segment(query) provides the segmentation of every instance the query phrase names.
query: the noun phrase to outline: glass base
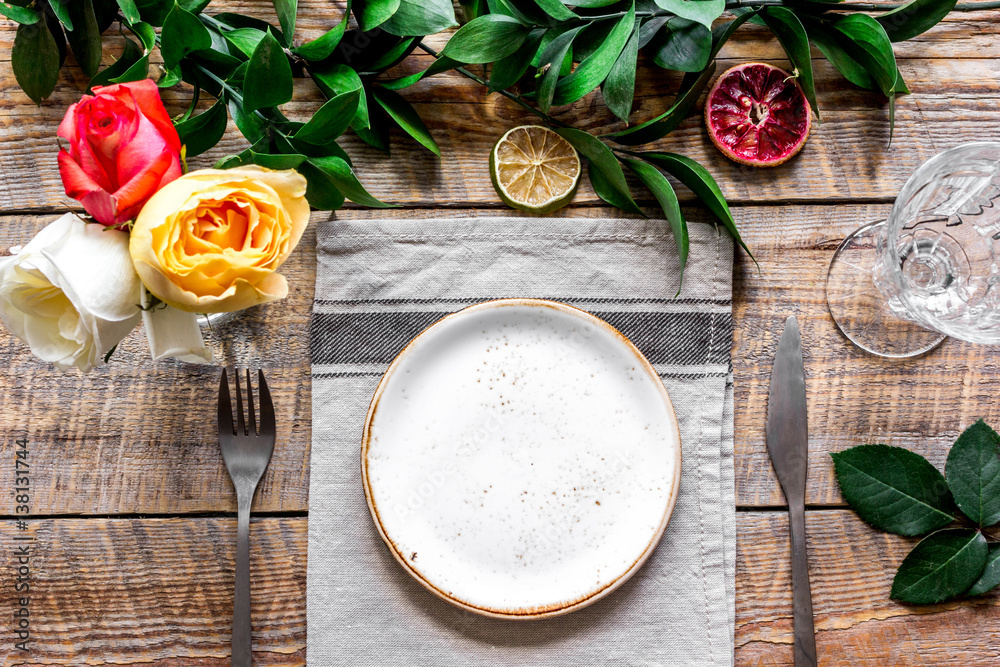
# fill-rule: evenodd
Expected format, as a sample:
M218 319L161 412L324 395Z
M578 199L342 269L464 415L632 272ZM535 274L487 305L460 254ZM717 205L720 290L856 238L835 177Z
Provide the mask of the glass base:
M202 329L214 330L225 327L239 318L245 311L233 311L228 312L205 314L197 314L197 321L199 325Z
M873 271L877 260L878 240L885 232L885 221L867 225L857 230L843 241L835 253L828 271L826 293L828 309L839 330L856 346L866 352L881 357L899 359L911 358L925 354L941 344L946 336L897 317L889 308L885 297L873 281Z

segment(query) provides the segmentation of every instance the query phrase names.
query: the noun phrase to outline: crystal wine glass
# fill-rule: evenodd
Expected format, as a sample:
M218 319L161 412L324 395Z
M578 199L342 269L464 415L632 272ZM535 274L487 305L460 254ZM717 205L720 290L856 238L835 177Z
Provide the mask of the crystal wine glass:
M928 352L949 336L976 343L1000 344L1000 251L1000 143L974 142L951 148L930 159L908 179L892 208L888 220L869 224L857 230L838 247L828 271L827 300L829 310L839 329L858 347L877 356L903 359Z

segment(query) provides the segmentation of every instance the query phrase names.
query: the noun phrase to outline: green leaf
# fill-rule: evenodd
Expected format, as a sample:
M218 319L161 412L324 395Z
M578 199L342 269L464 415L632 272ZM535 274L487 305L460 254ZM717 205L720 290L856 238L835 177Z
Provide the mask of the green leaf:
M485 0L459 0L465 22L468 22L484 14L488 13L488 8Z
M363 71L366 74L375 74L380 73L398 64L403 60L415 49L419 39L418 37L395 38L397 41L392 47L382 52L373 60L365 64ZM361 70L361 65L359 64L359 70Z
M689 250L689 237L687 224L681 211L675 192L667 179L659 170L647 163L627 158L621 159L639 178L653 194L672 230L677 246L680 265L680 273L678 291L679 295Z
M113 79L125 74L143 55L142 50L130 39L125 39L122 53L119 57L113 64L101 71L91 79L88 89L89 94L94 86L108 85Z
M862 65L848 54L840 45L835 34L823 24L817 21L808 21L807 25L809 37L821 52L848 81L861 88L874 91L877 87L871 77Z
M635 26L635 3L631 3L627 12L616 23L605 41L571 73L558 82L552 104L558 106L572 103L581 98L595 88L607 77L626 44Z
M11 53L12 68L19 86L38 105L52 93L58 80L60 61L59 51L55 39L45 23L40 22L33 24L22 24L18 26Z
M589 9L606 7L617 3L621 0L574 0L569 4L571 4L579 8L587 8Z
M297 0L272 0L281 28L284 46L291 46L294 35L296 20Z
M701 24L708 29L711 29L713 21L721 16L726 7L725 0L655 0L656 5L681 17Z
M142 20L156 26L163 26L169 13L173 9L173 4L167 0L135 0L136 7L139 11Z
M185 9L193 14L197 14L201 13L211 0L178 0L180 5Z
M227 96L227 104L231 116L234 122L241 133L252 145L265 136L267 128L266 122L254 113L246 111L243 106L233 98Z
M361 30L366 32L372 30L382 24L392 16L399 8L400 4L400 0L356 0L353 6L353 10L359 26Z
M987 563L980 577L965 594L972 596L982 595L992 590L998 585L1000 585L1000 543L995 543L990 545L987 559Z
M161 33L161 44L160 49L166 69L174 69L186 55L194 51L212 48L212 39L207 27L193 14L183 9L175 2L172 8L164 21Z
M459 29L449 40L441 54L463 63L480 63L493 62L513 53L519 49L530 32L529 28L522 25L513 18L497 14L488 14L475 19Z
M139 21L128 26L130 30L141 41L145 54L151 53L156 43L156 35L154 27L148 23Z
M461 63L445 56L438 56L427 69L393 81L382 82L381 85L390 90L400 90L410 86L423 79L448 70L461 66Z
M539 7L535 0L488 0L488 4L491 14L507 16L516 20L526 26L548 26L554 23L551 17Z
M165 69L163 75L158 79L157 84L158 88L162 89L169 88L180 83L183 77L180 68L178 68L173 70Z
M491 69L488 90L491 93L506 89L518 82L527 71L546 31L542 29L536 29L531 31L520 49L494 63Z
M298 170L307 180L306 199L312 207L321 210L338 210L343 204L345 199L327 175L319 169L306 161L299 166Z
M279 42L285 42L284 37L280 30L276 27L263 20L256 18L239 14L224 12L214 16L214 19L232 28L253 28L262 32L270 31L274 33Z
M65 63L66 58L69 51L65 36L65 32L63 27L59 21L52 15L47 12L44 18L44 22L56 43L56 45L59 55L59 67L61 68Z
M68 31L72 31L74 28L73 20L71 14L70 0L50 0L49 5L53 13L60 22Z
M681 93L668 110L659 116L650 120L622 131L603 136L623 145L634 146L654 141L663 137L674 131L689 114L694 107L699 97L710 81L716 69L714 60L698 77L691 86Z
M388 114L404 131L434 154L440 157L440 150L430 133L412 106L399 94L376 85L373 89L373 96L378 103Z
M882 25L891 42L899 42L908 40L923 33L938 23L949 13L953 10L956 4L956 0L912 0L902 6L877 16L875 20Z
M955 520L950 492L944 478L939 471L922 457L903 448L880 445L862 445L832 455L842 495L863 520L880 529L907 536L924 534L942 527Z
M718 219L729 233L756 263L756 261L740 235L727 203L716 181L704 167L686 156L667 152L645 152L636 155L639 157L660 167L676 178L693 192L699 199Z
M344 132L355 117L361 96L361 90L353 90L336 96L326 102L304 126L295 133L295 139L313 144L323 145L332 142Z
M819 117L812 67L812 60L808 37L805 28L795 13L784 7L773 6L764 8L761 15L782 46L792 64L799 83L817 118Z
M243 107L249 112L268 107L276 107L291 100L293 96L293 83L291 67L282 47L273 34L269 31L255 49L248 65L243 87Z
M862 65L884 94L888 97L892 94L896 79L897 67L891 43L882 26L871 17L863 14L856 13L841 17L832 24L839 44L852 58Z
M75 57L85 75L89 78L94 76L100 68L102 49L101 35L97 23L92 0L75 0L68 5L68 10L72 18L74 28L67 32L66 36Z
M948 454L946 465L946 479L956 504L966 516L981 527L989 526L1000 522L1000 435L980 419L965 430L959 437Z
M309 61L320 61L330 57L343 38L347 27L352 2L348 0L344 16L338 24L319 38L292 49L293 53Z
M186 147L186 154L189 158L203 153L215 146L225 134L228 118L224 100L219 99L206 111L174 125L182 142Z
M297 154L277 154L259 153L251 150L251 155L253 163L269 169L278 170L296 169L307 159L305 155Z
M142 20L139 10L136 5L134 0L117 0L118 7L120 8L122 14L131 25L139 22Z
M977 531L957 529L939 531L921 540L902 562L894 578L890 598L900 601L917 604L936 603L964 593L979 579L987 564L988 546L982 534Z
M545 48L541 56L539 72L541 76L537 89L537 104L543 113L547 113L551 107L560 74L561 65L575 38L584 27L580 26L566 31L554 37Z
M676 17L669 20L663 28L661 33L653 43L657 49L652 60L661 68L688 72L699 72L707 66L712 49L712 32L702 24L683 18Z
M620 163L613 153L602 141L585 131L569 128L559 128L554 131L564 138L580 153L587 158L589 164L588 171L592 185L599 196L612 205L629 212L642 214L631 195Z
M533 2L545 12L549 16L553 19L561 22L574 20L580 18L577 14L567 8L565 4L559 0L533 0Z
M602 85L602 95L608 108L619 118L627 122L633 105L638 51L638 22L625 46Z
M110 81L115 84L142 80L148 77L149 59L149 55L144 55L140 58L122 74L111 79Z
M10 19L22 25L33 25L39 22L40 18L38 14L34 11L25 7L21 7L4 2L0 2L0 13Z
M356 129L360 127L365 128L369 127L369 113L367 97L364 93L362 80L354 70L346 65L336 64L318 71L310 68L310 75L327 98L331 99L340 94L355 90L360 91L358 107L354 119L350 125Z
M339 191L349 199L364 206L375 208L382 208L395 207L396 205L385 203L369 194L358 180L351 167L343 160L337 157L327 157L325 158L310 158L309 163L323 173Z
M237 54L243 54L246 58L250 58L267 33L255 28L239 28L222 33L224 38L233 48L229 50L232 54L234 48Z
M434 34L457 25L452 0L401 0L397 11L380 26L390 34L401 36L420 36Z
M392 122L388 115L374 98L369 88L364 96L369 109L368 122L364 127L357 123L351 126L357 135L366 143L388 154L390 153L390 142L389 129Z

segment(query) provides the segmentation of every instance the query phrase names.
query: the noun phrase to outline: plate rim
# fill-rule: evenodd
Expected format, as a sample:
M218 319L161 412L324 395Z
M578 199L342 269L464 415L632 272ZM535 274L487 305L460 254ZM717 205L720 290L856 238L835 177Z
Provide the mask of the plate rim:
M584 310L562 302L533 298L505 298L480 302L448 314L429 325L413 338L395 357L381 377L370 402L363 429L360 456L362 482L367 504L377 531L395 559L409 575L435 596L467 611L494 618L513 620L533 620L564 615L587 606L609 595L632 577L649 558L661 540L672 516L680 489L683 451L678 420L670 397L662 380L649 361L630 339L606 321ZM513 306L524 306L548 308L581 318L599 326L612 334L628 348L654 383L668 410L675 443L676 465L664 514L657 529L641 554L626 571L602 587L569 602L553 604L545 607L518 610L498 609L474 605L450 595L429 581L409 563L383 527L377 505L373 499L368 473L368 454L372 424L385 389L394 372L419 341L449 321L475 312Z

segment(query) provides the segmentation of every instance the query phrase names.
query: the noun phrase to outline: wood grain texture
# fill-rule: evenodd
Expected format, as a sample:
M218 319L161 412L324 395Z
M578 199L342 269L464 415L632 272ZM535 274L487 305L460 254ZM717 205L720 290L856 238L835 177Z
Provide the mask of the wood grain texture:
M851 87L814 51L821 120L802 154L776 170L754 170L731 163L712 147L697 115L655 146L699 159L718 179L761 269L741 255L734 269L737 503L745 511L784 503L765 450L763 428L771 361L785 316L795 313L802 323L810 416L810 470L807 502L814 507L841 504L828 453L866 442L887 442L920 452L941 469L948 448L961 429L980 416L1000 425L1000 408L995 400L1000 350L951 341L921 360L891 364L858 353L835 331L824 302L825 269L838 242L861 224L883 218L906 177L931 154L965 141L1000 136L1000 11L951 15L925 35L895 46L901 69L914 94L899 99L894 145L887 149L886 111L878 95ZM32 475L32 511L50 518L33 519L32 652L26 657L12 650L12 639L0 643L3 665L153 664L162 667L228 664L235 534L234 499L214 434L218 368L150 361L141 330L126 339L111 364L86 376L60 373L34 359L23 345L0 328L0 458L12 460L15 439L28 438ZM295 514L264 516L253 523L255 658L260 665L299 665L305 663L305 577L311 408L308 332L315 266L315 233L310 231L283 270L292 285L288 301L259 308L209 335L220 362L266 368L280 424L278 446L255 500L255 511ZM997 596L916 608L887 599L893 572L914 541L873 531L847 510L817 508L806 513L820 664L854 667L995 664L1000 648ZM405 90L443 148L440 161L396 132L391 159L361 144L353 135L342 139L362 179L378 197L410 207L393 212L347 207L337 217L419 217L512 214L498 203L487 174L486 153L501 132L534 117L452 72ZM68 104L77 101L87 82L71 58L52 100L36 108L17 87L7 58L14 32L9 21L0 21L0 249L23 243L61 210L78 209L62 192L55 161L55 130ZM738 512L737 665L791 665L791 597L787 518L781 511ZM780 46L764 28L744 26L720 54L719 70L751 59L786 65ZM680 78L645 64L639 78L633 122L654 116L669 107ZM298 42L316 37L341 18L343 2L299 0ZM595 132L621 129L597 93L557 112L566 121ZM565 216L620 216L599 202L586 181ZM216 0L211 7L275 20L270 0ZM322 103L310 81L299 81L288 114L301 119ZM191 162L197 168L247 145L232 128L218 149ZM4 570L11 573L15 523L0 522ZM182 111L190 93L182 87L164 93L170 111ZM425 68L431 58L417 54L389 74L397 76ZM8 615L15 607L13 586L0 587L0 607ZM709 221L704 210L689 206L684 212L694 221ZM14 487L10 468L2 467L0 489ZM5 493L0 515L13 516L13 497ZM106 36L106 64L121 38ZM433 36L427 42L440 49L447 36ZM636 187L643 205L653 204L649 194Z
M891 199L914 169L933 154L958 143L1000 133L1000 86L995 75L1000 11L979 13L979 18L959 14L914 41L897 45L901 55L900 68L915 94L899 98L894 145L888 149L887 113L880 95L851 87L816 51L814 64L822 123L814 125L813 136L801 154L779 169L750 169L729 161L710 144L699 115L687 120L674 134L649 147L682 152L702 162L716 176L729 200L736 202ZM428 79L405 91L441 146L443 157L439 159L395 131L391 158L365 145L351 133L340 141L353 158L362 181L380 198L407 205L437 206L458 205L501 206L489 182L487 159L490 147L507 128L535 120L533 116L500 95L487 96L483 87L452 72ZM54 130L66 109L86 87L86 79L77 67L67 66L54 96L38 109L18 88L7 63L0 63L0 132L13 140L0 143L0 163L22 165L0 181L0 210L48 209L71 204L62 193L56 169ZM633 119L640 122L668 109L681 78L647 64L641 69ZM787 66L778 43L762 27L745 27L721 54L718 71L748 60L769 60ZM556 113L561 119L594 132L615 131L625 126L607 111L598 92ZM324 101L310 81L298 81L294 101L282 108L293 118L306 118ZM314 35L341 15L326 2L300 9L303 38ZM210 165L217 159L247 146L233 126L216 149L192 161L194 167ZM182 85L164 94L171 112L182 112L190 95ZM266 18L274 18L269 2L224 3ZM391 73L399 76L428 66L429 56L414 55ZM580 205L599 201L587 182L575 198ZM106 60L116 53L115 37L107 37ZM7 24L0 28L0 48L12 32ZM435 36L427 41L440 48L446 36Z
M771 364L785 316L796 313L802 326L810 428L810 454L807 504L842 504L829 453L864 443L881 442L914 449L942 469L947 450L962 429L980 417L1000 425L1000 406L995 399L995 378L1000 372L1000 349L950 340L925 358L902 362L880 360L855 350L835 329L825 304L825 277L831 253L841 239L862 224L885 218L890 207L885 205L739 206L734 213L759 263L760 271L743 254L734 268L734 344L737 505L776 506L784 502L766 451L764 427ZM5 433L0 452L11 453L15 439L26 435L38 451L41 484L35 488L39 511L48 514L101 514L205 512L233 508L234 501L215 438L215 407L218 369L167 362L151 363L141 330L130 336L110 364L86 376L58 373L32 357L24 345L0 328L0 357L10 361L12 385L0 395L0 428ZM308 507L308 464L311 411L308 345L309 315L315 274L314 235L311 231L283 270L292 285L289 300L257 308L232 325L210 334L220 362L266 367L281 425L287 425L258 493L255 508L262 511L305 511ZM506 210L444 209L340 210L337 217L400 217L418 220L422 217L515 214ZM0 249L24 241L51 216L12 216L0 219ZM558 213L567 216L619 216L614 208L573 206ZM690 207L684 211L693 224L710 219L702 209ZM11 474L0 472L0 485Z
M10 545L27 545L31 551L29 604L30 636L28 653L17 650L6 622L0 650L3 665L132 665L221 667L229 665L236 534L236 518L218 518L110 520L104 519L30 521L28 531L18 530L10 520L2 524L4 573L16 571ZM305 593L307 522L305 518L269 518L251 522L251 567L254 661L256 665L305 665ZM5 619L20 605L13 582L0 592ZM14 542L15 537L33 536L34 542Z
M11 521L0 524L0 540L11 545L15 536L32 535L31 650L27 660L6 641L0 648L3 665L151 664L160 667L179 665L227 665L231 615L235 517L195 517L180 519L52 519L32 521L27 531L18 531ZM807 531L819 658L822 665L857 667L940 665L963 667L994 664L1000 641L993 629L1000 618L1000 601L995 593L975 600L916 607L894 603L888 596L895 568L916 541L876 532L847 511L810 512ZM782 512L739 512L737 519L738 546L736 653L738 666L791 665L791 601L787 516ZM254 520L251 528L255 664L264 665L300 665L305 663L305 588L307 521L303 516ZM12 585L0 588L0 608L17 607ZM359 646L358 664L379 664ZM13 566L5 549L5 568Z

